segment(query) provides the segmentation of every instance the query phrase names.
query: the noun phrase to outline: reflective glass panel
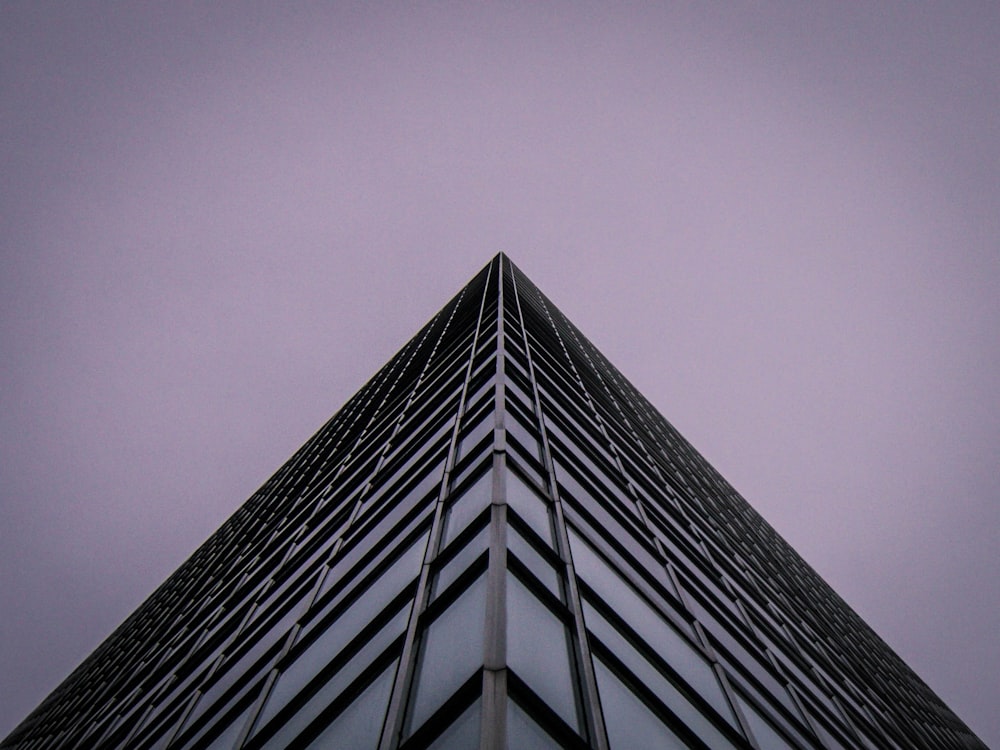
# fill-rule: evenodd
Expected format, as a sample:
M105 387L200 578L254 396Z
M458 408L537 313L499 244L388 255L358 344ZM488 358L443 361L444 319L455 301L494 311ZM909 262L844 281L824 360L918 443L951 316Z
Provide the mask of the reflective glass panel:
M447 509L441 544L441 549L463 530L486 507L491 503L492 493L492 472L487 471L457 498L453 500Z
M478 699L475 703L463 712L464 713L428 746L428 750L470 750L478 747L480 738L480 723L481 705Z
M507 541L509 550L549 589L552 594L558 598L562 598L559 573L513 526L509 526L507 532Z
M513 575L507 575L507 661L509 666L555 711L573 728L579 729L577 713L571 649L566 625L553 613Z
M409 605L402 609L377 633L368 641L301 707L290 717L267 742L264 747L274 749L293 746L293 740L309 723L353 682L363 670L399 636L405 629L409 612ZM335 654L317 654L318 663L313 663L313 667L324 666L334 658ZM273 696L275 707L282 700L287 703L294 693L289 690ZM276 709L271 708L267 713L274 714ZM264 722L258 722L259 727Z
M599 660L595 660L594 664L604 718L611 750L661 750L682 749L687 747L658 717Z
M507 710L507 746L512 750L557 750L561 746L549 735L513 701L508 701Z
M311 750L326 750L330 748L349 748L353 750L364 750L377 748L387 706L396 666L395 661L308 746Z
M552 544L552 532L547 503L530 488L513 472L508 472L506 476L506 501L525 522L548 544Z
M643 598L607 565L574 534L573 548L574 562L583 561L584 578L600 595L613 611L622 613L630 627L672 668L698 693L732 724L734 720L717 678L708 660ZM588 601L584 600L584 614L589 627L592 609ZM577 549L584 549L586 554L578 555Z
M593 608L589 608L586 615L588 628L666 705L686 724L713 749L735 748L734 746L698 708L663 675L660 671Z
M348 639L354 635L398 593L419 575L428 535L424 534L412 542L409 547L387 566L374 582L363 584L365 588L345 612L338 616L339 624L335 626L343 638ZM319 618L346 599L348 592L353 596L358 587L356 583L350 591L346 589L339 592L321 614L312 615L298 638L299 642L319 624ZM367 573L383 559L381 555L365 566L359 577Z
M785 739L759 711L747 700L737 693L742 711L748 722L751 730L761 747L776 750L793 749L795 746Z
M490 528L487 524L472 539L468 541L456 555L448 561L436 575L433 585L432 593L435 597L444 591L464 572L469 568L475 559L487 549Z
M233 747L247 719L251 706L248 706L220 734L205 747L205 750L228 750Z
M456 459L465 457L471 451L483 440L488 436L492 434L494 427L494 419L492 413L488 413L480 422L468 431L464 433L458 445Z
M507 418L505 424L508 434L513 436L516 441L525 449L530 456L537 458L539 455L539 449L538 442L533 433L528 430L521 422L510 413Z
M415 679L407 724L410 731L417 729L483 662L483 636L485 612L485 578L481 576L429 625L423 637L418 673Z

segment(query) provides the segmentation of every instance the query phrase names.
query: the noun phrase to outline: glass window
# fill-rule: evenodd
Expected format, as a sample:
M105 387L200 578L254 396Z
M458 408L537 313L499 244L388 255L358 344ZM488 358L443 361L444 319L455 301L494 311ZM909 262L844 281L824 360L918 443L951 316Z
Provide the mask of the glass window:
M714 750L722 750L735 747L723 734L710 719L664 676L646 655L642 654L593 608L588 608L587 613L587 626L608 649L672 711ZM727 712L727 718L735 726L731 712Z
M571 532L574 565L583 578L597 593L612 611L624 613L628 624L646 644L680 675L683 680L724 716L730 717L730 709L710 663L681 633L658 612L632 587L597 555L579 536ZM593 606L585 599L583 603L585 618L589 625Z
M552 529L547 502L528 486L516 473L508 471L506 475L506 501L523 520L548 544L552 544Z
M554 596L562 600L562 594L559 573L547 559L533 546L525 539L514 525L508 526L507 539L508 548L525 566L528 570L544 584Z
M380 565L386 558L395 555L399 549L398 540L408 537L411 531L430 518L433 512L430 507L411 512L392 529L380 528L377 535L370 536L367 542L353 543L339 551L335 562L330 568L322 582L320 592L316 599L316 603L323 607L331 595L339 599L349 585ZM422 562L426 544L427 534L422 534L417 544L419 550L408 549L403 555L418 555L412 571L416 575ZM331 590L335 590L336 594L330 594Z
M357 599L347 610L331 623L325 624L323 632L285 668L274 687L262 713L259 724L263 725L294 696L298 694L318 672L328 665L374 618L398 591L394 588L382 586L379 590L373 591L370 597L367 592ZM404 628L409 611L409 605L395 615L396 627L390 629L394 633L401 632L400 620Z
M485 616L485 578L481 575L467 590L427 627L423 637L420 659L411 696L407 725L409 734L416 729L481 666L483 657L483 635Z
M488 546L489 532L490 528L487 524L470 540L442 567L435 577L432 589L432 595L436 597L446 590L459 576L467 570L479 555L484 554Z
M234 746L246 720L252 706L248 706L219 734L208 745L204 747L204 750L228 750Z
M487 471L457 498L452 500L446 511L444 527L442 534L441 549L453 539L486 507L491 504L493 472Z
M322 732L308 747L317 750L331 748L351 748L351 750L364 750L377 748L388 703L396 665L394 660L391 665Z
M550 736L513 701L508 701L507 710L507 742L508 748L519 750L557 750L561 746Z
M529 456L538 459L540 452L538 441L534 434L526 427L522 424L520 420L514 416L514 411L512 410L508 413L505 425L508 435L512 436L525 450Z
M345 654L354 646L349 646L337 657L333 654L313 654L315 661L311 660L305 666L312 670L328 668L330 664L347 660L326 683L320 686L294 714L286 718L275 716L276 720L285 722L263 746L274 750L294 746L296 737L338 696L405 630L410 607L403 608L353 654ZM264 725L265 718L273 715L299 693L289 682L282 688L280 678L257 726ZM304 674L295 679L298 684L306 681L312 674Z
M599 660L595 660L594 666L607 733L611 750L657 750L682 749L688 747L660 719Z
M468 750L479 747L481 705L478 698L475 703L463 712L461 716L447 728L428 746L428 750Z
M222 713L245 697L250 692L258 695L269 661L259 664L254 674L248 674L242 669L237 668L231 669L212 686L201 695L193 710L189 714L183 726L183 732L189 735L194 728L198 737L207 733L206 728L211 721L218 719ZM242 679L242 684L234 690L233 688L238 679Z
M515 398L522 408L530 412L534 410L534 402L533 398L529 396L527 391L522 387L520 383L515 383L515 379L525 378L524 374L515 370L515 373L508 372L508 379L505 385L507 399Z
M366 578L348 592L341 590L334 597L331 604L329 599L321 604L324 616L350 597L359 597L359 603L350 605L358 615L345 614L337 617L349 617L343 621L353 624L344 628L351 635L360 631L361 625L373 616L410 582L419 575L428 535L424 533L418 537L385 568L373 582ZM317 618L321 613L314 607L304 627L300 640L308 634L317 624ZM372 568L382 559L378 558L365 566L365 573ZM323 585L330 585L336 569L327 578Z
M778 750L782 750L786 748L790 750L796 746L790 742L746 699L737 693L742 711L759 745L763 748Z
M507 575L507 662L518 676L573 728L579 729L572 653L567 626L513 575Z
M384 511L387 495L391 505L398 509L411 507L422 499L441 483L444 460L437 462L424 472L421 468L415 471L422 473L420 479L404 488L402 496L397 496L401 486L409 482L411 476L415 473L411 466L418 460L414 458L397 472L398 479L391 486L385 485L364 500L362 508L348 533L348 543L362 534L368 534L375 523L379 523L381 528L385 528L385 521L377 519ZM389 513L385 517L398 517L401 513Z
M463 431L463 435L460 440L457 452L456 459L464 457L470 453L480 442L493 433L494 427L493 413L487 413L478 424L467 430Z
M575 500L575 504L593 517L598 527L605 530L608 535L624 544L632 546L631 538L648 539L648 532L643 528L638 527L632 519L622 514L621 510L622 504L608 488L604 488L603 499L599 501L594 499L594 494L587 490L569 471L565 470L562 462L556 461L555 466L559 483L568 490L568 499L564 491L559 494L565 503Z

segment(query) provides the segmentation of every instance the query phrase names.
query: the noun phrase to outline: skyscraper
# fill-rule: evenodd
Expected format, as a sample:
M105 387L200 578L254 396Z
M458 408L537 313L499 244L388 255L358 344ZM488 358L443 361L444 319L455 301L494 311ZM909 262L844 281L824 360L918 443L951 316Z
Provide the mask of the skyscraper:
M278 748L634 748L889 749L983 748L981 742L747 504L505 256L499 255L456 296L2 743L2 748L269 749Z

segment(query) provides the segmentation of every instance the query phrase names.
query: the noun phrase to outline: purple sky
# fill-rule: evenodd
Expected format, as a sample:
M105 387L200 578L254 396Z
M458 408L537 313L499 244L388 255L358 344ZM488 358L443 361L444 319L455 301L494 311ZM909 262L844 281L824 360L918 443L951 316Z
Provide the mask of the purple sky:
M29 1L0 5L0 737L14 726L499 249L507 253L986 742L1000 747L1000 461L1000 5L988 1L911 4L802 3L732 4L435 3L429 7L315 4L114 4Z

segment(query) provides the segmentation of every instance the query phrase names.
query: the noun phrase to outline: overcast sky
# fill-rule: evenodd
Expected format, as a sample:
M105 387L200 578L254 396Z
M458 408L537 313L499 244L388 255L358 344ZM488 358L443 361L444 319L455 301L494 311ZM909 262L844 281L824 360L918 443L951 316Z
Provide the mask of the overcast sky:
M707 458L987 743L1000 747L1000 461L1000 5L993 3L509 3L357 4L50 3L35 0L0 4L0 737L40 701L497 251L504 250Z

